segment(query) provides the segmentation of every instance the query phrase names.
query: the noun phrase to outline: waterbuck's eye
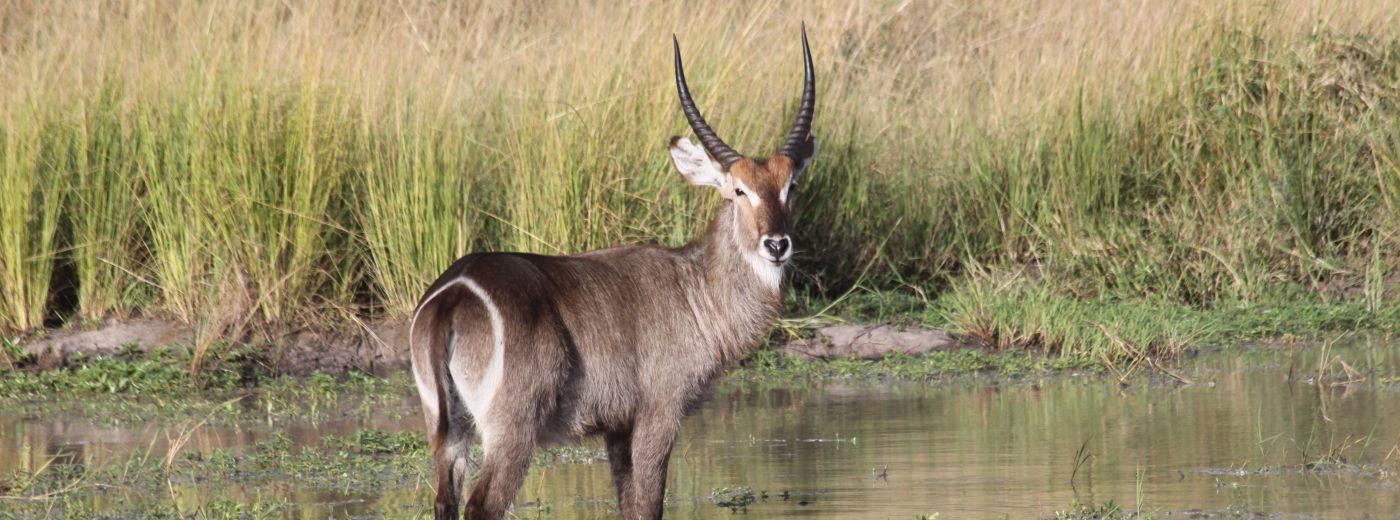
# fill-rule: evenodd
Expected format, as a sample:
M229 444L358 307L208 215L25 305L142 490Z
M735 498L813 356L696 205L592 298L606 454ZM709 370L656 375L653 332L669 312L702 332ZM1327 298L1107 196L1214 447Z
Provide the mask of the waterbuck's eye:
M736 196L742 197L746 195L746 192L745 192L741 189L736 188L735 191Z

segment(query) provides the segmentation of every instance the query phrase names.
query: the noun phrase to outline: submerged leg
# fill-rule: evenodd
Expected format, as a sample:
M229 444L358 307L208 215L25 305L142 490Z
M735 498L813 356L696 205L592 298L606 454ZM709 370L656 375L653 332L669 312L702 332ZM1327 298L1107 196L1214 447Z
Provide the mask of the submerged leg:
M604 436L607 447L608 457L612 472L613 481L617 490L619 514L623 518L630 518L632 513L630 509L631 481L632 466L631 457L631 430L620 432L611 432Z
M430 445L436 479L436 497L434 505L434 519L457 519L462 491L469 469L469 455L474 433L470 419L463 415L457 417L453 417L444 434L434 431L430 431Z
M495 520L504 518L524 480L535 447L534 430L521 429L493 437L487 448L481 470L466 506L465 517L470 520Z
M639 421L633 432L631 455L632 470L631 475L631 505L626 509L629 520L638 519L661 519L663 509L668 462L679 425L679 416L667 415L646 417Z

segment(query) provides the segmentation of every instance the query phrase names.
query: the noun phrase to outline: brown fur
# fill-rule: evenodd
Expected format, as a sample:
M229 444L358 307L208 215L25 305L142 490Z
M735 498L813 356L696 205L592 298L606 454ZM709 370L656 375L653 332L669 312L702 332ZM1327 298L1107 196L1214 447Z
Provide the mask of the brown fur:
M519 488L534 450L541 445L600 434L606 441L622 514L628 518L660 518L667 462L680 422L728 366L750 353L775 318L780 302L780 287L763 283L750 257L763 233L787 233L790 206L777 200L792 173L787 157L764 161L743 160L734 164L729 174L759 193L759 207L731 192L703 238L685 247L627 246L561 257L514 253L473 253L453 263L424 294L410 335L415 375L419 381L437 475L436 517L455 517L467 468L466 454L475 432L486 437L486 456L465 510L467 518L502 518ZM503 372L485 417L472 417L462 405L474 396L460 395L453 378L485 379L494 350L493 326L486 302L464 284L469 278L497 307L503 326Z
M743 203L737 204L744 221L744 227L755 231L750 237L756 241L761 235L790 235L789 215L791 208L791 197L785 202L780 199L780 194L789 181L792 173L792 161L786 157L778 155L762 162L751 159L742 159L731 166L730 175L750 189L755 191L761 202L757 207Z

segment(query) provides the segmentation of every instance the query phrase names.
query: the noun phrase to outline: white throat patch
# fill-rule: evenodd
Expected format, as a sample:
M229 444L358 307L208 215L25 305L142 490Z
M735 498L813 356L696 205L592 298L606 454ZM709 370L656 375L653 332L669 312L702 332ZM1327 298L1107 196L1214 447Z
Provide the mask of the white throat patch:
M776 264L752 252L745 252L744 256L762 283L767 287L775 291L779 289L784 275L785 264Z
M762 257L756 248L742 243L738 224L739 214L736 206L732 217L735 221L732 240L763 285L772 290L777 291L781 286L786 264L776 264Z

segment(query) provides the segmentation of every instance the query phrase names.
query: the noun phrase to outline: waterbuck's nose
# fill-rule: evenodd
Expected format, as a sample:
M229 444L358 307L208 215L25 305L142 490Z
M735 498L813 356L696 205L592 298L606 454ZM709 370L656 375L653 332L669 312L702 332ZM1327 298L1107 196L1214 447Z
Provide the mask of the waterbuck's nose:
M788 250L790 245L790 239L786 236L775 238L764 238L761 243L765 249L771 256L773 260L783 259Z

